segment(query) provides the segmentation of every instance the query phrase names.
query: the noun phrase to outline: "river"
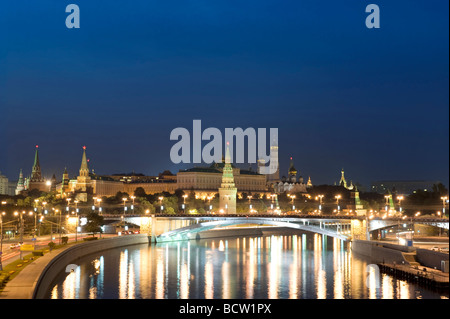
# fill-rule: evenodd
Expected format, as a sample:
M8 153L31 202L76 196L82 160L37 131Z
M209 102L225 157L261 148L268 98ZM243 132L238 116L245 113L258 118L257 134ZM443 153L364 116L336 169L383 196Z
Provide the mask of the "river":
M57 299L235 299L435 299L448 298L448 292L438 292L383 274L377 274L375 267L366 272L366 267L370 264L365 258L352 253L349 243L323 235L309 233L265 236L257 237L234 237L165 243L136 245L108 250L96 254L88 255L77 261L72 272L63 272L56 278L52 289L48 293L48 298Z

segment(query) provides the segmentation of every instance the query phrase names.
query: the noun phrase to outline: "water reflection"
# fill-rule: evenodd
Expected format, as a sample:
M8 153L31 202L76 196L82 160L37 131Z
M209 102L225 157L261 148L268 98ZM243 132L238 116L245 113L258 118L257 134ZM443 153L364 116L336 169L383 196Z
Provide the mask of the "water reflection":
M440 294L427 290L410 283L379 274L367 267L367 262L352 254L346 242L320 234L295 234L297 235L233 238L193 241L184 241L151 245L139 245L106 251L99 255L87 256L78 263L79 265L74 272L61 274L53 288L48 294L48 298L81 299L133 299L137 298L152 299L177 298L186 299L190 298L257 299L261 298L278 299L365 299L428 298L440 298Z

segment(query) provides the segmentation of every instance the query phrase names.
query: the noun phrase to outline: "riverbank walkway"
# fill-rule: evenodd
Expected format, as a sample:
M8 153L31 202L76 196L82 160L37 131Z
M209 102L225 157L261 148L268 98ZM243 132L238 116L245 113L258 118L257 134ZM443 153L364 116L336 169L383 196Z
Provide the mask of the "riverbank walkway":
M34 260L23 270L18 274L10 281L6 285L0 293L0 299L32 299L33 292L37 282L41 274L49 262L56 256L70 247L72 245L68 245L53 250Z

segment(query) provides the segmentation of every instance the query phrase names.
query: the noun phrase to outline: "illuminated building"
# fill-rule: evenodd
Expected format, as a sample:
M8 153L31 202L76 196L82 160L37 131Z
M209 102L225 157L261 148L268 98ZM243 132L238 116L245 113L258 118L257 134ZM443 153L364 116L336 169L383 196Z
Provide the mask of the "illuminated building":
M225 164L223 168L222 181L221 186L219 189L219 201L220 199L219 211L224 213L231 214L236 214L236 201L237 189L234 182L233 169L231 165L231 161L230 157L229 146L227 145L225 160Z
M28 181L28 185L24 187L30 190L36 189L40 191L49 191L48 187L46 184L45 180L42 176L42 175L39 158L38 145L36 145L35 155L34 162L30 179Z
M308 187L312 187L312 183L310 177L307 184L305 184L302 175L297 179L297 174L298 172L294 166L293 162L293 158L291 156L290 161L290 166L288 172L288 179L283 175L282 180L273 184L273 188L274 192L280 194L285 192L292 193L306 193Z

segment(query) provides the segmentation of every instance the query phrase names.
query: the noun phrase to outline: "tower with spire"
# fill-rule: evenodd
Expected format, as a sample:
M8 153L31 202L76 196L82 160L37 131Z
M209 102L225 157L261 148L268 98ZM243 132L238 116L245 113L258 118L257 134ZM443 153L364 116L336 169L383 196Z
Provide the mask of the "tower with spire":
M23 175L23 172L21 168L20 170L19 177L15 192L16 195L18 195L23 191L25 190L25 183Z
M69 176L67 170L67 168L65 168L63 175L61 184L61 188L60 193L61 191L61 196L64 196L64 193L68 193L69 191Z
M44 178L42 176L41 168L39 158L39 147L37 144L35 150L34 164L33 164L31 176L28 183L28 188L29 190L36 189L42 191L48 191L48 187L46 186Z
M231 164L231 160L229 148L229 142L227 142L227 146L225 160L225 164L223 168L223 171L221 187L219 189L219 196L220 200L219 209L225 213L230 214L236 214L236 201L237 189L234 182L233 169Z
M342 167L341 174L341 178L339 182L339 186L342 186L349 190L352 190L354 187L352 181L351 181L350 185L348 185L344 175L344 170Z
M349 204L347 207L347 209L354 211L357 215L366 215L366 211L367 211L363 206L360 199L359 195L359 191L357 187L353 187L350 193L350 199L351 199Z
M32 172L30 180L32 182L43 182L42 175L39 159L39 150L38 152L39 147L40 146L36 145L35 155L34 162L32 169Z
M290 165L288 173L288 176L289 182L294 183L297 181L297 171L294 166L293 162L293 158L291 156L290 158Z
M77 196L80 201L87 201L87 194L88 192L92 192L92 182L91 178L89 174L89 170L87 158L86 153L86 146L83 146L83 151L82 160L79 172L79 176L77 177L76 190L77 192L78 190L78 194Z
M339 186L343 186L343 187L347 188L347 184L344 174L344 170L342 167L341 174L341 178L339 182Z

